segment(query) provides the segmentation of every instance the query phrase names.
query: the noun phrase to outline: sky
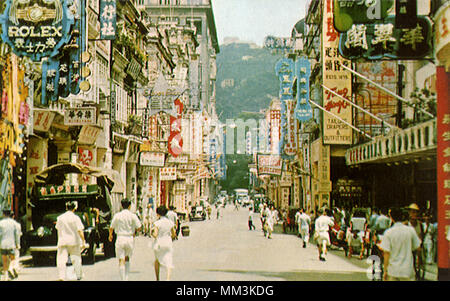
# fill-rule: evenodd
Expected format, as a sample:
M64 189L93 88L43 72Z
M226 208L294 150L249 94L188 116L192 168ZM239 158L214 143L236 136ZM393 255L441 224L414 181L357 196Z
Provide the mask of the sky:
M290 37L293 28L298 21L305 17L306 4L307 0L212 0L212 5L216 26L219 45L223 43L225 37L237 37L241 40L255 43L262 46L265 37L269 35L280 37Z

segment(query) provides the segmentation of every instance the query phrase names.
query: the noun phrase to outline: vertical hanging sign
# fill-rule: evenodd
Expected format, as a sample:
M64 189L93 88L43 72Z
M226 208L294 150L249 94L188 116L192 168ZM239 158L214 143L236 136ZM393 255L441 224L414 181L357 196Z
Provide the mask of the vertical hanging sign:
M450 73L445 72L445 67L439 66L436 71L437 75L437 163L437 182L438 204L438 269L450 269L450 264L449 241L447 241L450 229L450 103L449 99L450 95Z
M311 70L311 65L308 59L304 58L300 58L296 63L297 83L297 106L295 110L295 117L301 122L306 121L312 118L312 110L311 106L309 102L309 81Z
M335 29L333 25L333 0L324 0L323 35L322 33L323 44L322 54L323 60L323 85L332 90L341 96L351 100L352 92L352 87L351 74L340 66L350 66L350 61L343 58L339 55L339 34ZM336 118L331 114L324 113L323 118L323 144L337 144L348 145L352 143L352 129L346 124ZM338 116L352 125L352 107L346 102L323 88L323 105L326 110Z
M105 40L114 40L116 35L116 26L117 28L116 19L116 0L100 0L100 12L99 16L100 20L100 39Z
M280 153L284 159L285 158L295 156L297 149L297 123L294 117L295 105L295 101L293 97L294 67L295 69L294 63L291 59L283 58L277 62L275 69L280 81L280 90L281 112L281 130Z

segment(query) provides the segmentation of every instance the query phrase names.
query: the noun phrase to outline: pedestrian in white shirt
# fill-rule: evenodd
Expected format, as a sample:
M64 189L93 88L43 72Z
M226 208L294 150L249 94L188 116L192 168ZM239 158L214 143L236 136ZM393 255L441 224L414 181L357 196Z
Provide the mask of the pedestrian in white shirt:
M155 270L156 280L159 281L160 277L160 267L161 265L165 267L167 271L166 280L170 280L171 272L173 268L173 243L172 241L176 234L175 231L175 226L172 221L167 218L167 208L164 206L159 206L156 211L159 219L155 222L153 231L152 235L155 239L153 246L153 248L155 255L155 261L154 266Z
M65 280L66 272L66 264L68 260L68 256L70 256L78 281L82 279L82 271L81 252L86 246L83 230L84 230L84 226L80 218L74 213L78 206L76 201L70 201L66 203L66 212L63 214L57 217L56 225L55 227L58 233L58 238L56 262L58 272L59 280Z
M325 208L320 210L318 213L322 215L316 219L315 224L315 234L314 236L316 240L318 248L319 254L319 258L322 262L326 260L325 256L327 255L327 246L331 244L329 234L329 227L332 227L334 224L333 220L328 216L327 216Z
M253 211L251 207L249 209L248 220L248 224L249 230L254 230L255 228L255 226L253 224Z
M4 281L10 280L8 278L8 271L10 264L15 258L15 249L20 248L20 236L19 232L17 228L17 222L11 218L11 209L3 209L3 213L4 217L0 222L0 252L2 256L3 270L1 280Z
M119 271L120 279L126 281L128 280L130 265L130 258L132 255L134 247L134 239L135 233L141 229L141 223L137 215L130 211L131 203L128 199L124 199L121 201L122 209L119 213L115 214L111 223L109 233L109 241L112 242L113 238L113 232L115 232L117 237L115 245L116 249L116 256L119 260Z
M272 234L274 229L274 225L276 217L276 212L274 206L271 206L271 209L266 208L268 209L267 214L266 220L267 226L267 237L268 239L272 239Z
M299 227L300 235L303 241L303 248L306 248L307 244L309 241L309 231L311 222L311 218L301 209L299 219Z
M394 224L393 226L385 231L380 247L384 254L384 280L395 281L410 281L414 280L413 251L419 250L421 242L414 229L402 223L403 214L400 208L393 208L390 213L391 218Z
M302 212L302 210L303 209L299 208L296 213L295 216L295 224L297 225L298 231L298 236L301 237L301 227L300 216Z
M9 276L14 279L18 277L18 273L20 269L20 259L19 261L20 255L20 237L22 236L21 225L20 223L13 219L14 223L15 223L17 232L19 236L19 243L14 250L15 256L14 255L15 259L10 262L10 266L8 272Z
M176 232L177 235L176 235L175 239L179 238L178 237L178 217L176 212L175 211L175 207L170 205L169 210L167 213L167 218L171 221L172 221L175 226Z

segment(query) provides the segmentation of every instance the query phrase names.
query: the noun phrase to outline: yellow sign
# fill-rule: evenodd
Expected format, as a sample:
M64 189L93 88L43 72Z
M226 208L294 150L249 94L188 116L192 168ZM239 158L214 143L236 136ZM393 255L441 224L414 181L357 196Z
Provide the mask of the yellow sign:
M350 67L352 62L345 59L340 56L338 48L339 46L339 34L335 29L333 23L333 0L325 0L324 3L322 44L323 46L322 52L323 62L323 85L341 96L351 100L352 93L351 78L351 73L340 66L344 65ZM333 114L352 124L352 108L350 104L324 89L323 94L323 105L326 110L332 114L324 112L323 121L323 144L340 144L347 145L352 144L352 131L351 127L334 117Z

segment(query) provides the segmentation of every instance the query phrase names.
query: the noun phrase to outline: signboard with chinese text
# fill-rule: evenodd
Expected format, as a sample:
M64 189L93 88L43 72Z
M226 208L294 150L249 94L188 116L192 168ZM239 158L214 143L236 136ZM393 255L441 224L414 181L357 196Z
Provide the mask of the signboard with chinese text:
M294 117L294 113L296 103L293 97L294 71L295 67L294 63L291 59L283 58L276 63L275 70L280 82L280 90L279 95L281 103L281 123L280 152L283 158L289 158L296 155L297 148L297 123Z
M165 167L159 169L160 173L160 181L169 181L176 180L177 178L177 168L175 167Z
M100 18L100 40L115 40L117 26L116 21L116 0L100 0L100 10L99 14Z
M424 58L430 55L432 51L432 45L431 41L432 35L432 26L428 17L422 16L418 16L416 24L413 28L402 29L394 27L395 17L387 17L384 21L371 24L354 24L351 29L341 35L339 45L339 51L342 56L350 60L363 58L371 60L390 59L398 60L407 59L419 59Z
M257 157L257 165L258 175L270 174L275 175L281 175L282 171L283 163L283 161L280 156L274 155L270 155L258 154Z
M34 120L33 126L34 131L48 132L55 116L55 113L47 110L44 110L34 109L33 114L33 122Z
M165 154L163 153L145 152L141 152L140 155L140 166L145 166L164 167L165 159Z
M445 64L450 65L450 2L448 2L440 8L436 14L435 19L435 51L437 59Z
M149 99L150 103L150 115L154 115L162 111L172 116L177 116L177 111L174 102L180 95L182 92L179 88L171 87L161 72L156 82Z
M296 61L297 88L297 105L295 109L295 117L301 122L306 121L312 118L312 110L311 106L309 102L309 80L311 72L311 64L307 58L301 58Z
M292 49L293 45L293 41L292 38L284 38L271 36L267 36L264 41L264 47L268 49L277 50L287 50Z
M46 57L52 57L58 54L61 47L69 42L70 37L69 32L74 22L74 17L67 5L72 2L68 0L61 0L57 1L53 0L40 1L32 0L6 0L6 7L3 14L0 17L0 22L2 25L2 40L10 46L13 52L20 56L26 56L37 62Z
M102 131L102 128L95 126L83 125L78 136L78 143L80 144L84 144L91 145L95 143L99 135Z
M65 109L64 120L64 124L67 125L73 126L80 125L95 125L96 123L96 108L94 107L81 107L77 108L67 108Z
M439 66L437 70L437 170L438 216L438 267L447 269L450 268L450 264L449 243L446 239L450 230L450 73L445 72L445 67Z
M349 67L351 62L341 57L338 50L339 44L339 33L334 29L333 22L333 13L332 6L333 0L324 0L324 21L322 31L323 47L322 51L323 59L323 85L346 99L351 100L352 90L352 80L350 72L340 67L343 65ZM352 144L352 129L346 124L332 115L324 112L323 117L323 144L338 144L347 145ZM323 105L326 110L341 118L352 125L352 108L350 104L329 92L323 88Z

